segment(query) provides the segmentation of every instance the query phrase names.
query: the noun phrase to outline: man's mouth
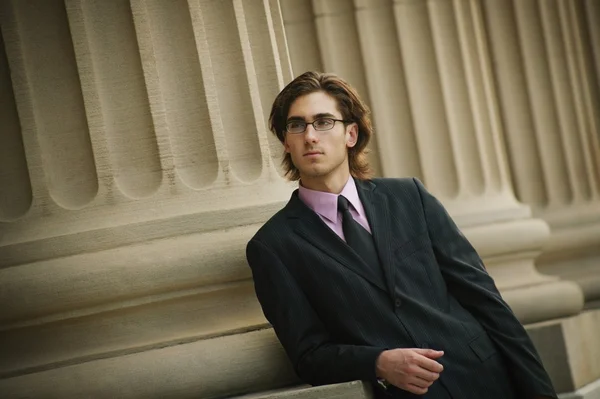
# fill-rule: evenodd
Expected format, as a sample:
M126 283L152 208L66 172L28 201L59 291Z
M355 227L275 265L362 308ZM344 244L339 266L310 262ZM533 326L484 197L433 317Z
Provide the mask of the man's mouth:
M320 155L323 153L319 151L309 151L304 154L304 156L311 156Z

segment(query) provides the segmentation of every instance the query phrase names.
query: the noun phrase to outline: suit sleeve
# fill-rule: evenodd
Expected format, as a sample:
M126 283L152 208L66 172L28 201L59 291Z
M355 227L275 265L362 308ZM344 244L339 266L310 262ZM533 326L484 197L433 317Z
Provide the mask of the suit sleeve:
M247 259L253 273L256 294L266 318L270 322L293 365L298 376L304 381L313 385L319 385L356 380L376 381L376 361L379 355L386 348L342 344L334 342L304 294L286 267L275 253L258 240L253 239L248 243L246 251Z
M462 233L439 201L427 191L419 180L414 179L421 198L429 234L437 260L449 291L467 311L473 314L503 354L516 386L522 397L528 399L540 396L556 397L551 381L541 362L538 354L526 331L499 293L492 278L486 271L482 261L476 251Z

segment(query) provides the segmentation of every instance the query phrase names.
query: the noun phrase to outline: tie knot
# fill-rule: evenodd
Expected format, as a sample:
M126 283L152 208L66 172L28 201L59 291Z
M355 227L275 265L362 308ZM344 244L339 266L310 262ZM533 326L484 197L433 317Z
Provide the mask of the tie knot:
M344 196L340 195L338 197L338 210L342 212L345 212L349 210L349 201Z

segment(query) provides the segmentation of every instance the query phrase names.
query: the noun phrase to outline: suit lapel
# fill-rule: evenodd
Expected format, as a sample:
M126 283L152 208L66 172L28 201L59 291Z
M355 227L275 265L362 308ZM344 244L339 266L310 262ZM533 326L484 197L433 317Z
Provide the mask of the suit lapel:
M384 279L387 286L387 290L393 297L394 293L394 273L392 247L391 217L389 213L388 200L383 194L379 193L375 190L376 186L372 182L355 180L359 195L367 216L384 275Z
M384 291L387 291L386 286L372 269L366 265L360 257L334 232L320 219L320 217L309 208L299 199L295 191L287 206L288 210L288 217L290 222L294 224L294 230L299 236L318 249L341 264L364 278Z

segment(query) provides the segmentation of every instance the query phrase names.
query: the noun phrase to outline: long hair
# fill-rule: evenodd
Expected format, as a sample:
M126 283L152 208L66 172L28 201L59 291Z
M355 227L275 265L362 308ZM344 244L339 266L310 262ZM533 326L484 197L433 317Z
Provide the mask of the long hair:
M361 100L355 89L342 79L333 74L309 71L302 74L289 83L278 95L274 101L269 118L269 128L283 144L285 139L287 118L292 103L299 97L318 91L324 92L336 99L338 110L342 113L342 118L346 121L345 126L351 123L358 123L358 136L356 146L348 148L349 169L352 176L358 179L364 180L372 177L372 171L368 163L367 156L368 151L366 148L373 132L370 116L370 111L366 104ZM293 181L300 179L300 172L293 163L289 153L285 153L282 163L286 178Z

